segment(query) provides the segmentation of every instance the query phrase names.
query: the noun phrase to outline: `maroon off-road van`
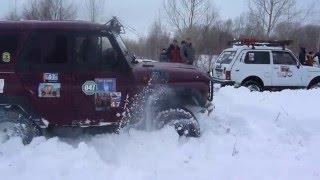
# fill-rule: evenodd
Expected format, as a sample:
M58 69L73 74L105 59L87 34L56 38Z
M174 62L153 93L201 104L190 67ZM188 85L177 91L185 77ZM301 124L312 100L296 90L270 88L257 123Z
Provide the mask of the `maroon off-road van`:
M0 104L2 108L0 116L0 130L9 137L14 135L22 137L23 143L30 143L33 137L46 134L60 128L69 128L70 132L76 128L81 129L96 129L113 126L122 127L126 124L132 126L146 121L146 113L158 129L168 124L174 126L180 135L198 136L200 132L198 123L193 114L188 108L194 106L207 108L209 102L212 98L212 89L209 76L188 65L137 61L127 49L120 36L123 27L116 19L112 19L108 24L99 24L81 21L45 22L36 21L0 22Z

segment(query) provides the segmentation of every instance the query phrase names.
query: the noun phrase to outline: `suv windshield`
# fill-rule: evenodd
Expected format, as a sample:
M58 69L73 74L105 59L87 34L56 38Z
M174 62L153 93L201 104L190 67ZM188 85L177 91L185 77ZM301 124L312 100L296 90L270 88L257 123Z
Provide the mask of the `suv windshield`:
M236 53L236 51L226 51L224 52L218 57L217 62L223 64L230 64L234 58Z

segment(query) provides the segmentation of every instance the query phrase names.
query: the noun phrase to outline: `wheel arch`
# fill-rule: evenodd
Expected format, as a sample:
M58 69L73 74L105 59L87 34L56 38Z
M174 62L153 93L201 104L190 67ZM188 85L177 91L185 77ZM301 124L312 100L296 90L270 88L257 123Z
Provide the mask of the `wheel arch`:
M313 78L308 85L307 88L310 89L313 84L317 82L320 82L320 76L316 76L318 77Z

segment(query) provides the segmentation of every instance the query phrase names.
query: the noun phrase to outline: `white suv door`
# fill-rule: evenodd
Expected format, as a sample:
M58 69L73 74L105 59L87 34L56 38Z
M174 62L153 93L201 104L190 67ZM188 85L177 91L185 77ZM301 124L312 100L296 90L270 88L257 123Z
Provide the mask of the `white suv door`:
M234 76L236 82L240 83L245 79L249 77L255 76L260 78L263 82L265 86L269 86L271 85L272 73L270 55L271 52L267 50L254 50L250 51L243 51L241 61L236 62L236 63L233 68L233 72Z
M297 60L292 54L292 53L285 51L273 51L272 54L273 63L272 82L272 86L287 87L298 87L302 86L302 69L297 65L299 64Z

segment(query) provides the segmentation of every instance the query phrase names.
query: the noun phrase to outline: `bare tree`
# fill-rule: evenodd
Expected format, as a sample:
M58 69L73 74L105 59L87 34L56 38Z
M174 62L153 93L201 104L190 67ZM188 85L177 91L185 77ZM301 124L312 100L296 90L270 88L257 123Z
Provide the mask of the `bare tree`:
M23 18L29 20L71 20L76 18L76 9L74 4L70 3L66 0L31 0L31 2L26 6L25 6L23 14Z
M85 0L86 6L86 8L88 12L89 18L91 22L96 22L99 17L100 17L103 12L105 3L105 0Z
M165 0L164 3L164 8L169 20L169 23L180 33L187 31L191 31L195 26L200 25L211 25L214 21L216 19L217 15L212 5L209 0Z
M296 0L249 0L250 15L251 15L254 21L259 22L262 26L268 38L271 34L274 29L278 23L285 22L291 22L299 13L296 8Z
M20 20L20 15L18 13L17 0L14 0L14 3L13 8L6 17L5 19L10 20L16 21Z

